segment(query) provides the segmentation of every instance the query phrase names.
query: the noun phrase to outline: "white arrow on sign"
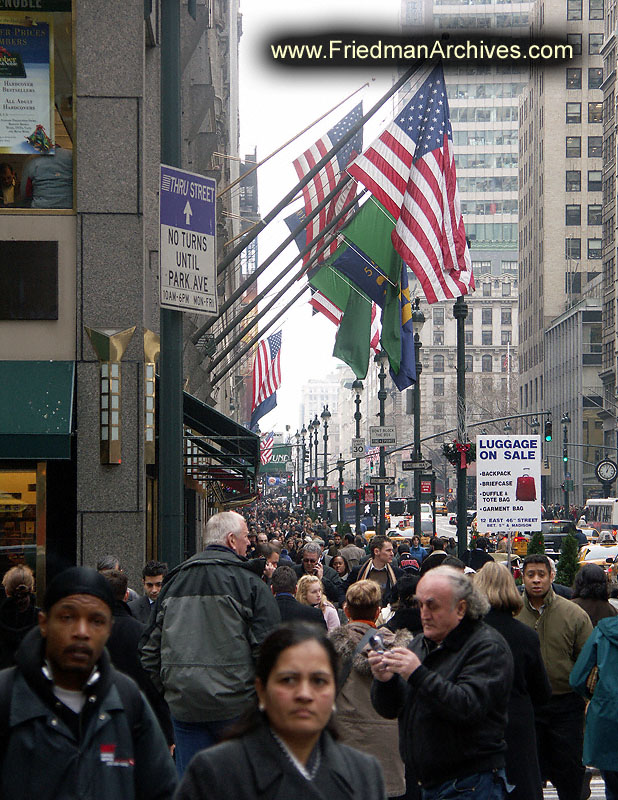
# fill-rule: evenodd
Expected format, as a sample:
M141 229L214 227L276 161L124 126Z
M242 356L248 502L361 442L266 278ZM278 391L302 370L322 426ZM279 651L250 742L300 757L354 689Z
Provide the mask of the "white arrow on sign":
M190 225L190 219L193 213L190 204L188 200L183 211L185 218L186 225Z

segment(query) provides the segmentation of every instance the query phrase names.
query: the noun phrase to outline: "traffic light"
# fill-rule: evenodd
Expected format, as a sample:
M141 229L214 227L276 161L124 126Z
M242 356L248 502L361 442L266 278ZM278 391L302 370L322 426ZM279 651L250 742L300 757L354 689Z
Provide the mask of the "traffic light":
M370 462L370 472L373 473L374 467L374 462L372 459Z
M552 440L552 424L551 420L549 420L545 422L544 431L544 437L546 442L551 442Z
M568 462L568 451L566 447L563 447L563 452L562 459L563 457L563 462Z

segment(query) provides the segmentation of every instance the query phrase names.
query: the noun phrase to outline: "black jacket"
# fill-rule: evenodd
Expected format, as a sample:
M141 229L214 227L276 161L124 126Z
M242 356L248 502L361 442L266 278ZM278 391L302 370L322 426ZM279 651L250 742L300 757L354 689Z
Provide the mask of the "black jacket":
M279 608L282 622L286 622L292 620L300 620L317 624L326 627L326 621L321 611L317 608L301 604L292 596L288 594L278 594L274 596Z
M434 645L419 633L408 646L422 662L406 682L397 674L388 682L372 681L372 702L378 713L387 718L399 717L400 749L402 758L416 778L425 786L434 786L455 778L503 767L506 747L504 737L507 720L507 704L513 677L513 661L510 650L503 637L483 622L475 622L465 617L440 645Z
M376 759L336 742L325 732L322 736L322 755L320 767L314 780L307 781L280 748L265 724L241 737L202 751L193 758L178 789L175 800L269 800L323 800L327 797L331 800L386 800L381 770Z
M342 605L345 600L345 589L337 572L332 568L327 566L323 566L323 573L322 582L326 596L333 604ZM311 574L305 572L304 566L302 562L293 567L297 577L301 577L305 574Z
M128 607L132 616L142 623L146 625L149 623L151 609L154 607L154 602L152 605L146 595L138 597L136 600L133 600L128 603Z
M15 665L15 654L25 635L34 627L38 625L38 617L39 609L36 605L35 595L31 593L29 607L23 611L19 610L15 597L4 597L0 604L0 669Z

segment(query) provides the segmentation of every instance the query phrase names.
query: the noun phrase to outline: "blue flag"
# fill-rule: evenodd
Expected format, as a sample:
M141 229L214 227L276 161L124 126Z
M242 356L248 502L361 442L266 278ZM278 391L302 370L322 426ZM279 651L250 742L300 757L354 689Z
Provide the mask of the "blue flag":
M400 370L396 373L390 368L390 374L397 388L402 391L416 382L416 365L414 335L412 319L412 307L408 282L407 266L403 263L401 275L401 285L399 294L400 333L401 349Z
M249 428L251 431L255 431L259 420L277 406L276 392L274 392L253 410L250 421Z

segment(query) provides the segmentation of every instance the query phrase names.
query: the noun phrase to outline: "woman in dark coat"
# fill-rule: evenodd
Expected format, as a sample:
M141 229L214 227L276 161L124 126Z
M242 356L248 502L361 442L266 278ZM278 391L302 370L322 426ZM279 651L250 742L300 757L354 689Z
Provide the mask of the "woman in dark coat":
M19 565L8 570L1 581L6 595L0 604L0 670L15 664L14 655L25 635L38 624L38 614L39 610L36 605L34 592L34 577L31 569L25 565Z
M488 598L491 608L484 621L493 627L505 638L512 652L514 664L514 678L508 706L508 722L505 735L507 745L506 764L507 780L516 787L508 795L509 800L542 800L543 792L536 743L534 707L546 705L551 695L551 689L542 658L538 636L535 631L514 618L524 605L512 576L507 568L493 561L485 564L472 578L473 582Z
M586 611L595 627L600 619L616 616L618 612L614 606L609 603L609 590L606 576L602 567L595 564L586 564L580 568L575 577L573 588L572 601Z
M332 644L316 625L293 623L278 627L262 642L256 666L256 687L259 703L252 716L229 740L198 754L190 761L174 800L321 800L326 797L332 800L386 800L383 778L377 760L339 743L328 729L336 697L337 656Z

